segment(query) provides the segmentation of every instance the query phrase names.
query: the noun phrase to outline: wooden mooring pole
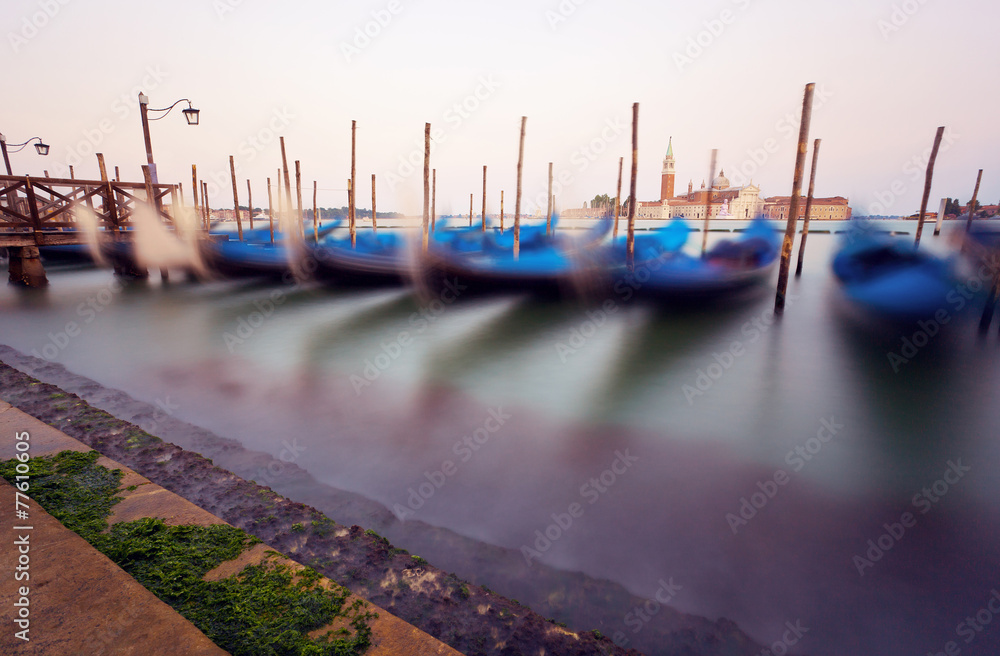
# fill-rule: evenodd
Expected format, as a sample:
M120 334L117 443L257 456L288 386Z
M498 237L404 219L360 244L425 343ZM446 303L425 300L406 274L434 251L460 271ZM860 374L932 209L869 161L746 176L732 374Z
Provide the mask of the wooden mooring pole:
M634 264L635 246L634 239L636 206L638 153L638 131L639 103L635 102L633 106L632 131L632 158L627 233L626 264L629 271L634 270Z
M947 209L948 199L946 198L942 198L940 204L935 225L934 236L939 236L941 232L945 213Z
M229 160L231 172L233 195L234 209L238 230L238 235L239 241L243 242L243 234L238 199L237 181L236 178L234 162L234 157L230 155Z
M520 224L523 172L524 150L527 116L522 116L521 120L520 135L519 156L517 168L517 183L515 207L514 238L513 254L516 261L519 257L520 237Z
M470 229L473 225L474 211L474 194L470 194L470 208L469 225Z
M821 144L821 139L816 138L814 142L809 185L802 234L798 254L795 276L800 278L803 268L804 256L809 230L811 215L811 211L814 197L818 158Z
M286 216L291 213L292 208L291 187L291 183L286 154L284 137L282 135L280 142L282 165L282 170L284 178L284 182L285 200L284 205ZM298 234L298 227L285 225L285 238L289 237L293 228Z
M553 163L549 161L548 168L548 180L547 203L546 226L546 235L551 235L551 225L553 206L553 199L552 195L553 187Z
M377 220L376 197L376 175L372 173L372 218L373 232L377 234Z
M504 192L505 191L501 190L500 195L500 232L503 233L504 229Z
M805 160L808 149L808 141L815 84L810 82L805 88L797 151L789 213L782 245L778 282L775 302L774 313L780 316L784 312L790 263L793 248L804 173Z
M614 214L613 239L617 239L619 224L621 204L621 193L623 174L623 167L624 157L620 157L617 188L617 193L615 201Z
M318 243L319 239L318 235L319 223L318 194L318 181L314 180L313 199L313 217L314 239L314 243Z
M269 218L270 243L274 244L274 211L272 191L272 186L271 177L267 177L268 203L269 210L268 214Z
M718 149L711 150L709 181L709 187L706 193L705 200L705 213L702 234L701 256L704 258L707 251L707 240L710 227L711 211L711 205L718 156Z
M251 230L255 229L254 228L254 209L252 199L252 194L251 183L249 179L247 179L248 199L248 205L249 225Z
M351 217L351 198L353 194L352 182L349 178L347 181L348 203L348 215L349 233L351 240L352 249L356 247L356 227L354 222Z
M298 231L300 240L304 241L304 221L302 196L301 173L300 161L296 159L295 164L296 188L297 207L296 205L296 215L298 223Z
M966 230L967 234L971 230L975 213L975 209L982 178L983 170L979 169L977 179L973 195L969 205L969 217L967 221Z
M195 215L201 218L201 213L199 203L199 186L197 176L197 170L196 165L192 164L192 189Z
M356 175L356 139L357 121L352 119L351 134L351 171L350 204L351 225L356 226L356 190L357 186Z
M202 205L204 216L205 228L207 232L211 229L211 220L209 200L207 183L203 180L201 183L202 197L203 205Z
M926 216L927 207L931 191L934 168L936 160L945 129L942 125L937 130L931 154L927 165L925 177L925 184L918 221L915 240L915 246L919 246Z
M483 183L481 226L484 233L486 230L487 196L487 166L483 165Z
M145 187L146 201L154 211L156 220L160 220L159 212L157 211L158 205L155 198L152 176L149 165L142 165ZM136 260L130 264L136 268L127 271L127 275L143 278L148 278L148 269L141 263ZM169 276L166 268L160 268L161 281L169 281Z
M431 124L426 122L425 127L423 179L423 210L422 233L422 248L425 253L428 249L429 241L430 197L430 154Z

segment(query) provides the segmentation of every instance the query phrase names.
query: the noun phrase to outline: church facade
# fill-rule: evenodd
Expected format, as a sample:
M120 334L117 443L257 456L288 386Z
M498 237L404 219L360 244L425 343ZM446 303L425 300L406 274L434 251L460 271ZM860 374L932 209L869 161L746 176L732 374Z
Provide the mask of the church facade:
M711 218L728 219L752 219L765 213L765 201L761 199L761 189L751 183L745 186L733 187L723 171L712 181L711 187L707 189L704 180L699 190L693 188L693 181L689 181L687 195L675 196L676 161L673 154L671 137L663 164L661 175L661 196L658 201L638 202L636 209L637 218L652 219L704 219L707 205Z

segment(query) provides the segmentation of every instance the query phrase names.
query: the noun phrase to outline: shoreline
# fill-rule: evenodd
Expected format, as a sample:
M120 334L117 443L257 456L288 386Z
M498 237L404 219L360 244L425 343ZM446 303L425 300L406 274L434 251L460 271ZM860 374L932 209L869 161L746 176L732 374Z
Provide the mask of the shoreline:
M364 497L322 485L293 463L285 464L269 481L265 472L278 461L270 455L252 452L234 442L176 420L155 408L68 372L63 368L0 346L0 388L7 401L133 468L165 487L278 548L461 651L471 647L442 632L457 623L489 632L511 633L516 643L526 647L542 645L551 633L574 635L556 625L557 620L585 632L571 641L581 648L592 640L595 651L561 651L556 653L628 653L590 631L621 639L627 631L628 646L647 650L642 653L751 654L760 650L735 624L724 619L712 621L664 607L635 637L622 620L630 608L639 608L649 600L632 596L618 584L538 566L532 584L507 577L510 561L522 559L518 552L480 543L419 521L406 521L404 529L387 508ZM418 588L402 590L411 557L377 534L388 534L394 543L402 541L418 554L426 548L455 555L464 563L464 578L483 581L473 573L487 562L503 585L490 581L502 593L520 598L543 614L555 617L552 621L520 604L433 567L435 584L423 579ZM94 403L110 408L168 439L209 456L212 460L168 443L151 450L132 450L115 436L131 424L91 408L81 417L65 387ZM324 515L351 527L352 537L365 532L364 548L357 553L345 554L340 546L292 528ZM37 379L61 381L59 387L27 382L26 375L12 368L31 370ZM262 479L289 498L280 497L273 489L239 477ZM469 597L456 601L453 592L468 589ZM339 551L337 563L324 557L333 551ZM188 432L185 440L175 439L184 426ZM169 457L165 467L154 462ZM506 620L517 617L517 627Z

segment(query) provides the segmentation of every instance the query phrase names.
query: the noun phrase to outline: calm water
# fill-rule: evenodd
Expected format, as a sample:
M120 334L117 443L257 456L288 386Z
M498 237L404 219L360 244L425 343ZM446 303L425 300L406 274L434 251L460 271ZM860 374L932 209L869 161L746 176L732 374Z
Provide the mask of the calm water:
M810 630L795 649L812 654L919 654L940 652L953 639L965 654L997 653L1000 624L960 631L1000 587L1000 403L1000 344L994 331L986 341L976 339L974 327L951 325L895 372L888 357L918 326L899 334L863 325L843 306L828 267L836 237L811 235L805 274L790 285L793 300L780 324L771 323L772 294L713 311L680 313L655 310L612 296L612 314L510 296L420 306L407 290L346 291L240 282L141 284L118 290L108 270L50 271L51 288L41 295L0 288L0 343L64 364L69 370L152 403L160 401L179 418L277 456L290 437L305 449L296 463L325 483L364 495L404 514L484 542L516 549L531 547L543 563L620 583L636 594L651 597L668 577L683 587L672 603L683 611L732 619L766 646L782 638L785 622L800 622ZM567 529L548 528L573 505L583 509ZM878 226L913 233L914 224L899 221ZM926 246L941 249L944 239L926 236ZM888 551L865 554L881 538ZM546 528L557 540L535 544Z

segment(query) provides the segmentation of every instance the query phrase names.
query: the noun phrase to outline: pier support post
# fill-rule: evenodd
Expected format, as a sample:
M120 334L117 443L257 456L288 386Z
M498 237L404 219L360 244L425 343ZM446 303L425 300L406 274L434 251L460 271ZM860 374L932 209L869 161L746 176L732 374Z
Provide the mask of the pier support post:
M27 247L8 247L9 261L9 283L17 285L35 288L47 287L49 283L39 255L39 249L34 246Z

